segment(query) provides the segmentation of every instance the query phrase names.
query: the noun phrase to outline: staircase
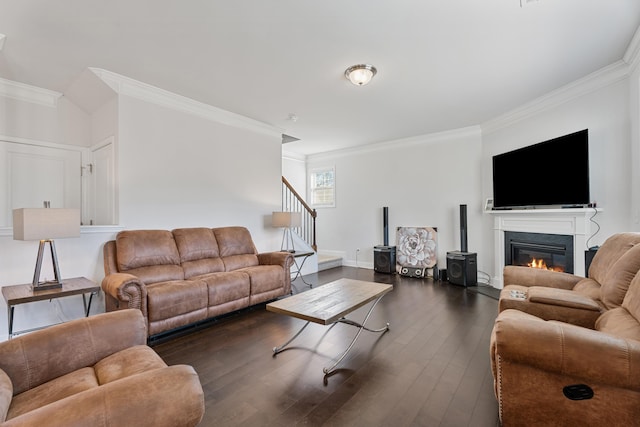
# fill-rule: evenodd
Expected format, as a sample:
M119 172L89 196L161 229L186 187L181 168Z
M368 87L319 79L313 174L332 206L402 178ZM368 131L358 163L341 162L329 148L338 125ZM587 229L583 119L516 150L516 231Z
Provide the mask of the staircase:
M318 271L321 271L341 266L342 264L342 258L334 255L318 253L316 241L316 225L317 211L309 206L283 175L282 180L282 211L287 212L301 212L302 218L302 222L301 227L297 227L292 229L295 234L302 240L316 253Z
M318 254L317 259L318 257L318 271L322 271L342 266L342 258L337 256L324 254Z

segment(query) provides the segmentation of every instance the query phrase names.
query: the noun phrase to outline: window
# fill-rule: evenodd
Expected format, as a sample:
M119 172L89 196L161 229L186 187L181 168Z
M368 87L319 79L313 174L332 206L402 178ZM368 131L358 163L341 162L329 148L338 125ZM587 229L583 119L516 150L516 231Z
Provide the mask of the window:
M314 207L335 207L335 169L332 167L311 170L310 175L310 185L311 205Z

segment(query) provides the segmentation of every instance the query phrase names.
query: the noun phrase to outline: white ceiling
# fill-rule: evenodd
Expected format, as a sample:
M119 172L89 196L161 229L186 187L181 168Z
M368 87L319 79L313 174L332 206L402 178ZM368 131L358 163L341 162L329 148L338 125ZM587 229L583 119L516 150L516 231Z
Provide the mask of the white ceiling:
M307 154L449 130L479 124L621 59L640 23L640 0L542 0L520 7L520 0L270 0L0 0L0 33L7 36L0 56L0 77L64 93L87 67L101 68L270 124L302 140L285 145L289 151ZM371 63L379 72L368 86L356 87L343 78L344 69L358 63ZM291 113L299 116L296 122L288 119Z

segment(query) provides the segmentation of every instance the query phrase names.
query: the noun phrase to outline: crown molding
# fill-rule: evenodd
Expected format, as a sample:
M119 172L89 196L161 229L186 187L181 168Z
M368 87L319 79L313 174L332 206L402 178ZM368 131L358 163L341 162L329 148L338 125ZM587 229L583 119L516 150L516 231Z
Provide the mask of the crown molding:
M282 153L282 158L285 159L293 161L304 162L306 161L307 156L303 154L291 152L292 151L284 150L283 148Z
M282 130L268 124L197 101L192 99L106 70L90 67L89 69L117 93L139 99L144 101L227 125L281 138Z
M478 126L471 126L457 129L394 140L331 151L306 156L308 160L323 160L338 157L342 157L391 149L396 150L399 148L406 148L444 142L476 137L480 138L482 129Z
M481 124L482 133L486 135L525 119L529 118L544 110L552 108L623 80L628 77L630 70L629 66L624 60L620 60L612 64L533 100L517 108Z
M61 93L17 82L2 78L0 78L0 95L9 98L55 108L57 107L58 99L63 95Z
M636 31L624 55L623 60L626 63L630 66L631 70L635 70L640 62L640 26Z

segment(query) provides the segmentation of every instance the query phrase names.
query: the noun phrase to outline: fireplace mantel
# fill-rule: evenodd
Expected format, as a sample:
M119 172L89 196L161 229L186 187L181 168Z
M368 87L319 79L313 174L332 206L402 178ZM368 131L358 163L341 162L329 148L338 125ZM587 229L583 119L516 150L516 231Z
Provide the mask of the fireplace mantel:
M586 208L571 208L569 209L537 209L515 210L493 210L485 212L494 216L494 243L495 275L492 280L494 287L502 289L503 285L503 270L505 262L505 231L513 231L569 235L574 237L574 274L585 277L585 265L584 252L587 248L586 241L591 235L591 219L596 213L600 213L602 209Z

